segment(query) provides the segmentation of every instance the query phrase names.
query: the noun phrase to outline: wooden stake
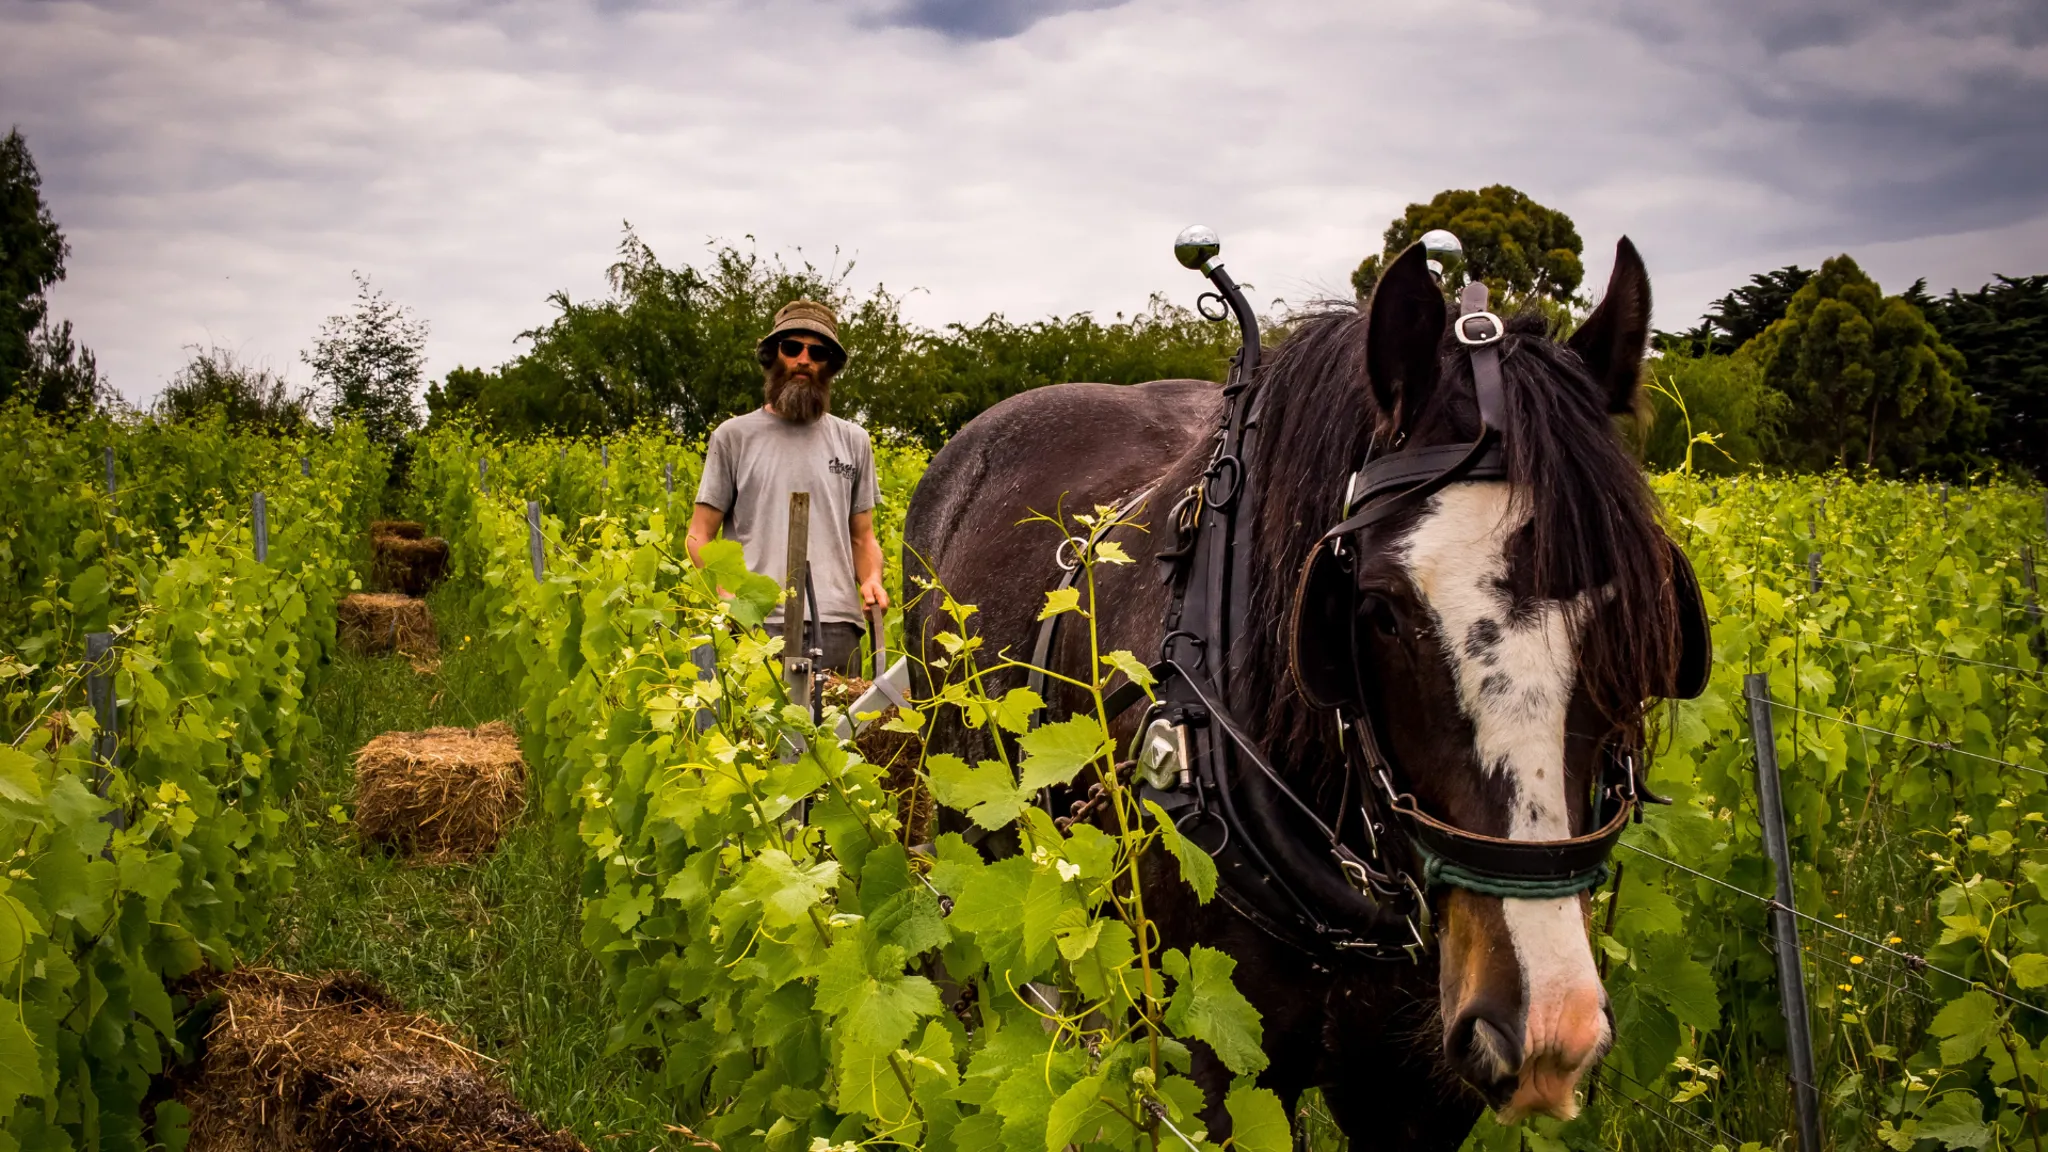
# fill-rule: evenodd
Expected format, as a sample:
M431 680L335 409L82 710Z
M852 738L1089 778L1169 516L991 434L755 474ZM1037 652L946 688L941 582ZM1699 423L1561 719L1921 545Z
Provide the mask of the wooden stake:
M814 670L807 650L805 589L808 560L808 538L810 495L807 491L792 493L790 497L786 555L785 598L783 616L785 676L792 702L808 708L811 702Z

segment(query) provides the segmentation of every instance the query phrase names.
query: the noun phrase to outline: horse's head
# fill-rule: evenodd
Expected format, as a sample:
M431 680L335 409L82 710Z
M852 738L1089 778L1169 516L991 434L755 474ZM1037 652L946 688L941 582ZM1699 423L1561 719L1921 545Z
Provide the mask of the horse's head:
M1458 482L1357 534L1349 553L1347 594L1331 597L1351 617L1325 626L1350 632L1356 705L1370 714L1397 788L1432 817L1471 835L1521 841L1556 841L1589 834L1600 824L1595 793L1608 778L1607 756L1640 748L1644 698L1668 691L1680 635L1668 556L1644 477L1612 428L1611 416L1634 408L1649 325L1649 284L1634 248L1624 239L1602 304L1568 341L1553 341L1533 316L1511 322L1498 350L1504 386L1507 480ZM1443 1055L1506 1115L1572 1115L1578 1081L1611 1043L1611 1020L1588 937L1588 893L1550 896L1488 894L1489 884L1449 880L1429 892L1438 927ZM1363 351L1376 444L1411 449L1473 442L1480 429L1470 352L1448 334L1446 303L1416 247L1390 265L1370 300Z

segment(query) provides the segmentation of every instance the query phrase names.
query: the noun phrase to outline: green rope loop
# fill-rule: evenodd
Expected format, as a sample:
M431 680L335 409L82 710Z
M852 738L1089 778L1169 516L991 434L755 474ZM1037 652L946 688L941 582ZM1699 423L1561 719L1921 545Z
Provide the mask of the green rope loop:
M1519 899L1536 899L1572 896L1600 886L1609 879L1610 870L1605 861L1592 870L1566 877L1545 879L1510 877L1474 872L1435 855L1425 854L1424 877L1427 887L1449 886L1492 897Z

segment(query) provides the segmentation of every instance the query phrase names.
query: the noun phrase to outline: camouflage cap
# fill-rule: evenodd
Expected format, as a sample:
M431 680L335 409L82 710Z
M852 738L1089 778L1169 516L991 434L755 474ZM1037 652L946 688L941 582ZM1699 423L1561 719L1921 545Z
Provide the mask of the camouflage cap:
M776 313L770 332L762 338L757 346L765 361L768 357L768 349L771 342L784 335L794 332L802 332L817 336L827 343L835 362L834 368L844 364L846 353L837 336L837 318L830 307L817 301L800 298L786 304Z

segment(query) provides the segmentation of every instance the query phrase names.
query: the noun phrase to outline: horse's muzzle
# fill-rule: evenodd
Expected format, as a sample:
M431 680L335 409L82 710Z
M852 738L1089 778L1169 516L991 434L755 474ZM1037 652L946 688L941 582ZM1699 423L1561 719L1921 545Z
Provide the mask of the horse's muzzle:
M1510 1015L1492 1013L1475 1004L1461 1014L1446 1031L1444 1041L1445 1056L1453 1068L1496 1109L1505 1107L1516 1091L1523 1062L1521 1028Z

